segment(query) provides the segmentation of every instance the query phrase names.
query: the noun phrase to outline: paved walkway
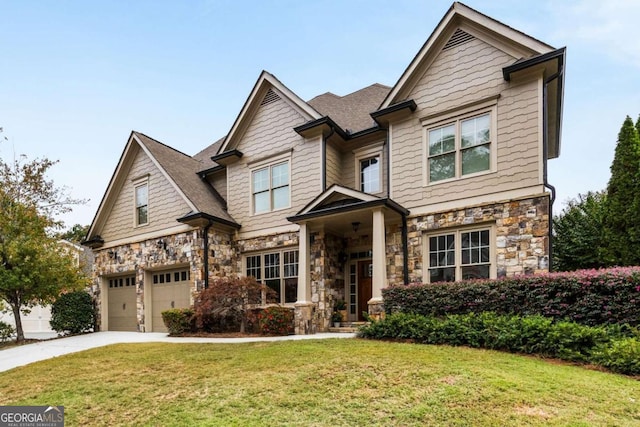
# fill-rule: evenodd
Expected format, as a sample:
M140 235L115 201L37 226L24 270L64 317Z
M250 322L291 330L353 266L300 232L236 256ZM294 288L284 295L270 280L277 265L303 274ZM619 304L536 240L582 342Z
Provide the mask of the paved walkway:
M121 343L136 343L159 342L184 343L239 343L273 341L317 339L338 338L354 338L356 333L320 333L313 335L296 335L269 337L223 338L177 337L170 337L165 333L108 332L97 332L88 334L44 341L0 350L0 373L13 368L67 354L86 350L92 348Z

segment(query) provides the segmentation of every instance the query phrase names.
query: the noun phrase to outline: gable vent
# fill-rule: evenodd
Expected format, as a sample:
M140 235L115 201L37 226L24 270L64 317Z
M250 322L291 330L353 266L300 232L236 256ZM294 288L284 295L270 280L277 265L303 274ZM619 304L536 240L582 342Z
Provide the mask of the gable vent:
M269 89L263 100L260 105L264 105L277 101L281 99L273 90Z
M473 35L467 33L461 29L457 29L449 40L443 48L445 50L458 46L475 39Z

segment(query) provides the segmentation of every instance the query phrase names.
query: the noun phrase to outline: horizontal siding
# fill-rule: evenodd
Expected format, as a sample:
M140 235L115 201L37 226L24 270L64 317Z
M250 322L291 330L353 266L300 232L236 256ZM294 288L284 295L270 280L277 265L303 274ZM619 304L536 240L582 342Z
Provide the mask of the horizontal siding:
M133 239L138 235L161 230L178 225L176 219L188 213L190 209L187 204L143 150L137 149L135 157L122 186L118 191L117 197L101 232L101 237L107 242L115 240L129 238ZM134 188L132 180L147 174L149 174L149 193L148 200L149 224L141 227L135 227L134 206Z
M213 177L209 178L209 182L213 187L220 195L224 200L227 200L227 175L226 171L221 171L213 175Z
M228 203L230 215L241 224L243 232L251 232L291 224L285 218L298 212L321 191L321 163L320 138L308 142L294 131L294 127L306 122L303 116L284 100L280 100L263 105L259 108L237 147L243 154L242 160L228 166L227 171L229 186ZM251 206L250 163L284 152L292 148L291 161L291 204L290 208L264 214L252 215Z
M329 142L326 146L326 187L336 184L342 185L341 176L341 160L339 151L331 144Z
M502 68L515 60L510 56L479 39L475 40L442 52L422 77L408 97L416 102L418 107L411 119L393 125L393 136L392 157L394 162L392 179L394 200L410 209L460 199L460 205L465 205L464 199L490 193L506 191L532 186L540 183L540 159L538 125L539 84L537 80L517 84L505 82L502 75ZM423 186L426 165L423 136L423 127L418 118L449 110L500 93L497 103L497 130L492 149L496 150L497 172L433 185Z

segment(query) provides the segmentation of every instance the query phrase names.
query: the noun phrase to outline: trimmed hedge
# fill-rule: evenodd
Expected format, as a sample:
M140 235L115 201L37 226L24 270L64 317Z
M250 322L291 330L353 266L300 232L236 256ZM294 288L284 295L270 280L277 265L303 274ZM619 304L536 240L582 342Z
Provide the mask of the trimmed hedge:
M429 317L416 314L396 313L388 315L384 319L360 328L358 335L363 338L378 339L400 339L426 344L465 346L498 350L519 353L534 354L576 362L594 363L620 373L635 375L640 374L640 335L637 329L615 325L592 327L565 321L555 322L551 319L540 316L499 315L489 312L477 314L451 315L441 318Z
M495 280L477 280L448 283L398 285L382 289L386 313L400 312L421 314L427 316L438 316L490 311L500 314L540 315L558 320L563 319L586 325L621 324L640 325L640 267L627 267L602 270L586 270L564 273L556 273L528 276L517 276Z
M51 316L50 325L53 330L60 334L68 333L69 334L77 334L92 331L95 323L95 308L91 297L88 292L82 290L61 294L53 303L51 307Z
M164 323L170 335L179 335L187 332L191 332L195 331L195 323L194 310L189 308L183 309L171 309L160 312Z
M294 333L294 311L290 308L278 306L272 306L264 309L258 315L260 331L263 335L288 335Z

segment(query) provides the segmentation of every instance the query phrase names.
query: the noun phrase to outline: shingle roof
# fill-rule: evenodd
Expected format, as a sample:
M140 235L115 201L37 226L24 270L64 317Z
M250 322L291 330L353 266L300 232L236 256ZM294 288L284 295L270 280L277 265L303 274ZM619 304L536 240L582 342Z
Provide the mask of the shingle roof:
M198 160L168 146L141 133L133 131L138 140L145 146L196 208L198 212L205 213L223 220L237 223L223 207L220 195L207 183L202 180L196 173L203 169L203 163ZM176 212L177 217L187 214L186 212ZM208 150L211 146L202 151Z
M344 130L348 130L352 133L374 127L375 123L369 114L377 110L379 106L391 90L391 87L376 83L344 96L338 96L330 92L315 97L306 102L323 115L328 116L332 119Z
M220 147L225 138L224 136L199 152L192 157L202 163L200 170L211 168L217 166L217 163L211 160L211 157L217 154Z

